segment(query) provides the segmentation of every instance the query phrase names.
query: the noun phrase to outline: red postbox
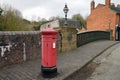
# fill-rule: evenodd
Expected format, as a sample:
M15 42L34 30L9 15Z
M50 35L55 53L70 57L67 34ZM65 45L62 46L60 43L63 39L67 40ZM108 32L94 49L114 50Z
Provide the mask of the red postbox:
M56 48L57 34L58 32L57 31L50 28L50 25L48 25L48 29L43 30L41 31L42 43L42 62L41 69L43 77L54 77L57 73L56 60L57 48Z

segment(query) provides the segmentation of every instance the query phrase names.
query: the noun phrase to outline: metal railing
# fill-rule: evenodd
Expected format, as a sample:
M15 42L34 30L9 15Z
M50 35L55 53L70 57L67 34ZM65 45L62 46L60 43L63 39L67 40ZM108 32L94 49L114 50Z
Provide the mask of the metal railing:
M110 32L106 31L88 31L84 32L81 32L77 34L77 47L81 47L80 46L85 44L91 42L98 40L110 40Z

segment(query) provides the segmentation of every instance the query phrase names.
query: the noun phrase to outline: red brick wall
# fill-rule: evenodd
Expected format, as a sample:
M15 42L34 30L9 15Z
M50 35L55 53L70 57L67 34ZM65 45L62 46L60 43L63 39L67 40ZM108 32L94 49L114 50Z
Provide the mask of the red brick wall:
M116 24L119 24L120 26L120 15L117 15L116 20Z
M108 21L111 20L110 28L113 30L113 37L115 37L115 32L116 18L116 13L113 11L107 6L101 6L103 7L98 7L92 11L92 13L88 16L87 21L87 30L105 30L105 31L109 29L109 25Z

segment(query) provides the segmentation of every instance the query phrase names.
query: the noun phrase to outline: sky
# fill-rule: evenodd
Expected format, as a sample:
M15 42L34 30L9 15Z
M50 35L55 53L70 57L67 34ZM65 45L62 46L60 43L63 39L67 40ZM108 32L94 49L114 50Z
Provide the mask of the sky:
M90 2L93 0L0 0L0 5L2 5L6 4L11 6L17 9L22 13L23 17L24 18L28 20L36 20L36 21L43 18L48 19L50 19L50 17L57 16L64 17L64 14L63 9L66 3L68 6L69 10L68 14L68 18L71 18L72 15L79 13L85 18L90 14ZM105 2L105 0L94 0L96 5L99 3L100 3L104 4ZM120 0L111 0L111 2L116 4L120 4Z

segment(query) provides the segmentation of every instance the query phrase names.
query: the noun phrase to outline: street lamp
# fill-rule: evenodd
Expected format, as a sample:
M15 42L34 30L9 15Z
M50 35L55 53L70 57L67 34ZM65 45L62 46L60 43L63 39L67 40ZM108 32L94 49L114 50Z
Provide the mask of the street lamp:
M69 10L67 6L67 4L65 4L65 6L63 10L65 14L65 23L64 23L66 27L67 25L67 14Z

